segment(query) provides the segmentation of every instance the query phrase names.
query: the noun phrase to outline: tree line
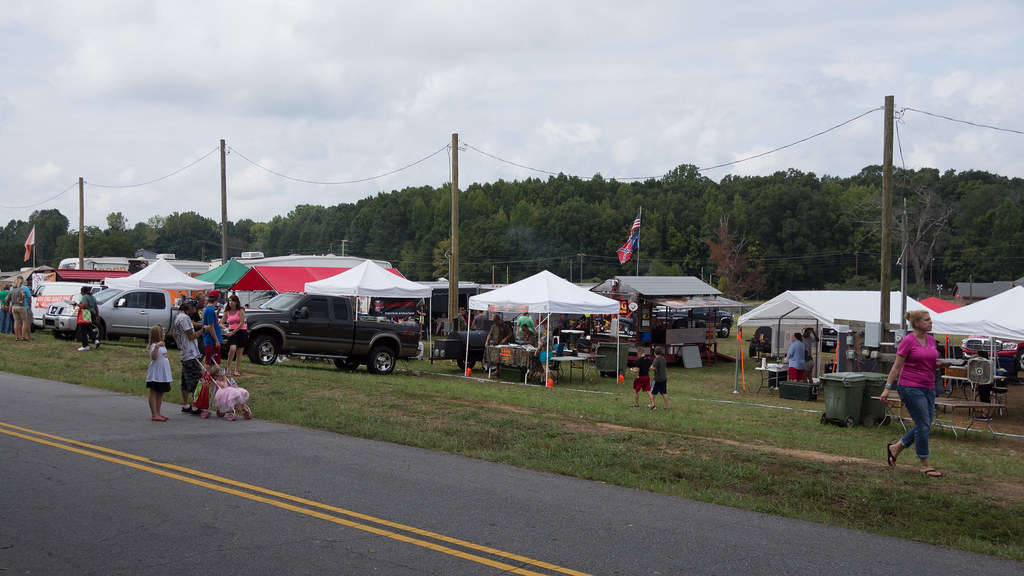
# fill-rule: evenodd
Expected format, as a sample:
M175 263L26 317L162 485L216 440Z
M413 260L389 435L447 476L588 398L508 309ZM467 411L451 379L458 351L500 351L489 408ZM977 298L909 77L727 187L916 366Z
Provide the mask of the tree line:
M765 299L787 289L878 289L880 259L882 167L875 164L848 178L821 176L792 169L764 176L726 176L718 183L702 175L695 165L681 165L658 179L633 182L567 176L473 184L460 191L460 279L485 283L515 281L545 269L577 282L598 281L620 274L700 276L734 298ZM894 181L893 278L899 278L898 264L906 264L913 297L948 291L954 282L1008 280L1024 276L1024 180L977 171L956 172L930 169L896 170ZM446 185L405 188L334 206L301 205L264 223L246 219L228 223L228 255L260 250L267 255L341 253L389 261L413 281L449 276L451 191ZM85 227L86 256L133 256L137 248L176 253L178 258L209 260L220 256L220 223L196 212L172 213L129 226L121 212L107 215L107 228ZM78 233L57 209L33 212L29 222L12 220L0 230L0 270L23 267L24 242L32 225L36 225L37 263L56 266L62 258L78 256ZM641 207L643 211L637 259L620 265L616 254Z

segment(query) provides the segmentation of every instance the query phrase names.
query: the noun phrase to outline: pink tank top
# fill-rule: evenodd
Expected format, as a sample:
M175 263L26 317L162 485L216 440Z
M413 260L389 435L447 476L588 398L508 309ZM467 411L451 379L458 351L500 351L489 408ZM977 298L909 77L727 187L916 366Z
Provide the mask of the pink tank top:
M234 331L240 322L241 318L241 310L237 310L233 316L230 312L225 312L225 318L229 331ZM246 324L241 327L243 329L247 329Z

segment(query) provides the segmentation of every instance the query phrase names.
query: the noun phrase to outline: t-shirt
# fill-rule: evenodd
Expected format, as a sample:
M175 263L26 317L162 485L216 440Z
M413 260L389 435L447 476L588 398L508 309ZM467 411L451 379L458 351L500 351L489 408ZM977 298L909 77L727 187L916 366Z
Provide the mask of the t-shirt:
M6 290L0 290L0 305L5 305L6 303L6 299L9 292L9 291L5 289Z
M179 312L175 317L173 324L173 334L181 356L181 361L185 362L190 360L199 358L200 354L196 340L191 340L187 337L190 332L194 332L194 327L192 321L187 314Z
M898 385L934 389L935 385L935 376L934 372L938 357L938 350L935 340L930 334L926 334L926 343L923 347L915 335L911 333L901 339L897 347L897 354L905 359L900 373Z
M208 304L203 310L202 316L203 332L203 339L204 345L209 346L217 345L218 343L223 341L221 328L217 318L217 314L215 308ZM211 324L215 327L216 337L215 339L205 328Z
M789 360L789 367L799 370L805 369L805 360L806 350L803 344L800 340L794 340L787 351L787 357Z
M525 315L517 318L516 323L517 328L521 328L525 325L528 325L532 329L534 328L535 324L534 320L529 315Z
M503 322L499 323L495 322L491 327L488 336L490 346L491 345L499 345L507 342L502 342L504 340L512 335L512 331L508 323Z
M12 289L8 297L9 301L8 304L14 306L21 306L25 305L25 301L24 292L19 288L12 288Z
M652 379L655 382L667 382L667 363L664 356L656 356L651 365L654 370L654 375Z
M90 294L85 294L80 296L80 302L83 308L89 309L95 322L95 317L98 313L96 299Z
M636 365L638 372L638 377L649 377L649 372L652 362L647 356L638 358Z

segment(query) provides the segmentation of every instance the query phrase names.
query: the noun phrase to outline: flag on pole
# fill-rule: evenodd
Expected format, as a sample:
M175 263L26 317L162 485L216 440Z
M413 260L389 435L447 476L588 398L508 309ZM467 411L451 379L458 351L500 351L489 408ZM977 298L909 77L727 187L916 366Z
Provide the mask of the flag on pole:
M25 252L24 261L28 261L30 257L32 248L35 243L35 226L33 226L24 244L25 248Z
M642 208L633 223L630 231L630 235L625 244L617 251L620 264L623 264L629 261L633 254L638 249L639 239L639 233L641 222Z

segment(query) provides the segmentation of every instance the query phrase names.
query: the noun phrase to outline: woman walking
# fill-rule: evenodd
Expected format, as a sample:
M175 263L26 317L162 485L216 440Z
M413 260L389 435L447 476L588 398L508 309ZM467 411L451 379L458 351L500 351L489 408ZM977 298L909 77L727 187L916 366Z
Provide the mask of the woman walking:
M893 382L898 379L898 395L915 424L897 443L886 445L886 455L889 466L895 467L898 457L903 450L913 445L920 460L922 473L930 477L943 476L930 464L929 437L935 410L935 369L938 358L938 351L935 340L930 334L932 323L928 310L914 310L906 312L905 317L914 331L902 339L897 348L897 356L886 381L885 388L880 397L883 403L887 401Z

